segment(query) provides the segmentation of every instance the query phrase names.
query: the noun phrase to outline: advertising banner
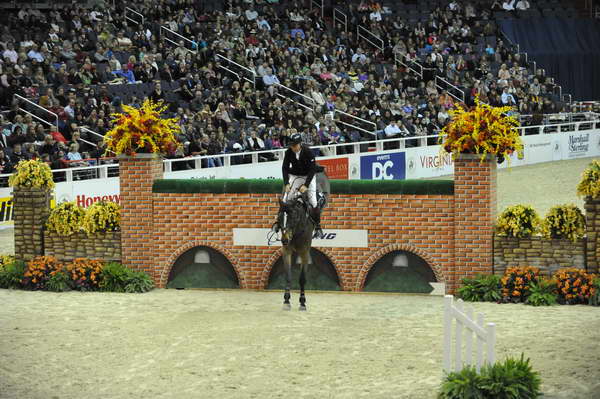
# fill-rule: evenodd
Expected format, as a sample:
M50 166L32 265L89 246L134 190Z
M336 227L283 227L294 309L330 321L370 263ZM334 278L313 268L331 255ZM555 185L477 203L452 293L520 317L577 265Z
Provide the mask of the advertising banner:
M120 203L119 186L119 179L115 177L100 180L96 179L71 182L62 182L56 183L55 192L55 199L57 203L68 201L75 201L80 206L87 207L101 200Z
M275 162L267 162L250 165L252 164L233 165L229 167L221 167L197 169L170 172L163 175L167 179L238 179L242 178L249 179L282 179L282 161Z
M13 204L11 195L6 197L0 197L0 229L7 227L13 227L13 217L12 219L13 211Z
M454 168L453 160L451 154L444 153L440 153L440 146L434 146L418 148L411 148L406 151L407 156L406 163L406 178L411 179L435 177L453 174Z
M592 138L591 132L577 132L569 133L564 135L566 142L563 142L563 159L572 159L593 156L592 150L596 150L591 146L597 147L598 141L598 137L596 136Z
M349 172L348 168L349 164L347 156L341 158L321 159L317 160L317 163L325 168L327 176L331 179L340 179L347 180L349 177Z
M405 152L397 152L395 153L386 153L375 155L361 156L360 163L360 173L361 179L374 180L402 180L406 178Z
M368 248L368 230L334 230L324 229L321 236L316 235L313 237L312 244L313 247L323 247ZM271 230L258 228L233 228L233 243L237 246L268 246L268 241L267 236ZM271 244L273 246L281 246L280 242Z

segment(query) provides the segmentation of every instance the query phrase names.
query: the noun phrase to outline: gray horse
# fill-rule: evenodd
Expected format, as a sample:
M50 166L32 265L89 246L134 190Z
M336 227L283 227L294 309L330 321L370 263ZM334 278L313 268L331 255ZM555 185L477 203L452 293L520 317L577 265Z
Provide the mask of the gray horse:
M299 311L306 311L305 285L306 281L306 270L310 261L310 251L314 232L315 224L309 215L309 203L306 194L300 195L291 195L286 202L280 201L280 211L278 223L281 228L282 236L281 240L283 248L283 258L286 276L286 284L285 288L283 310L291 310L290 300L291 296L292 263L294 256L300 257L300 275L299 279L300 289L300 302ZM329 193L329 182L325 173L318 173L316 176L318 189L320 196L318 207L323 208L327 205Z

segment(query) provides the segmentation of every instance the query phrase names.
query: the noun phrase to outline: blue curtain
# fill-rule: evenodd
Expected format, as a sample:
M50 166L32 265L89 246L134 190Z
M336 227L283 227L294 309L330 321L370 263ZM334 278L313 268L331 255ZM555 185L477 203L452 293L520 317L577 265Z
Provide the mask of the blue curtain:
M519 43L521 51L528 53L529 60L534 60L538 66L546 70L546 76L554 77L556 83L562 86L563 94L571 94L574 100L600 100L600 22L590 19L540 18L516 19L500 20L499 24L504 32L514 43Z

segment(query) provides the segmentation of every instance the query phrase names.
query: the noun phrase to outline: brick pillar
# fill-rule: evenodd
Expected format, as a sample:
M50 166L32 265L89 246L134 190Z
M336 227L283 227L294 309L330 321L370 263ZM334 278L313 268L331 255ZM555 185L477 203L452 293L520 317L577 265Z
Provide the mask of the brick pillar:
M493 249L494 227L496 216L497 166L495 156L481 162L478 155L462 154L454 162L455 195L454 199L455 207L455 247L454 270L450 272L448 291L454 291L462 278L480 273L491 274L493 269Z
M600 272L600 242L599 244L600 236L600 200L595 200L586 198L584 208L585 208L586 228L586 263L588 272L596 273Z
M52 191L33 188L23 188L15 187L13 191L13 209L14 227L15 255L17 259L27 261L37 256L44 255L43 236L43 230L49 214Z
M155 274L153 228L153 209L152 186L155 179L163 178L163 167L161 158L153 154L138 154L133 157L121 157L119 161L121 218L121 258L123 265L135 270L142 270L146 272L157 281Z

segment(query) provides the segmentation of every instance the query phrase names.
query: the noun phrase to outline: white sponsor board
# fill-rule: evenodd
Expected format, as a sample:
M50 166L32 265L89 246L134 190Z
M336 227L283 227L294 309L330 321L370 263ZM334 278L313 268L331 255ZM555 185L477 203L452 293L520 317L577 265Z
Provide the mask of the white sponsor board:
M61 182L56 184L55 191L55 197L57 204L66 201L74 201L79 205L83 207L87 207L101 200L120 203L119 184L119 180L116 176L111 178L87 180L72 182Z
M590 131L581 131L579 132L565 133L566 142L562 147L562 153L563 159L571 159L595 156L599 155L600 149L600 137Z
M237 179L241 178L252 179L256 179L260 178L267 179L280 179L282 174L282 161L269 162L254 164L233 165L229 167L207 168L176 171L165 173L164 177L167 179Z
M406 150L407 155L406 160L406 179L426 178L453 174L454 166L451 154L441 152L441 146L436 145L434 146L426 147L410 148Z
M322 236L313 238L312 247L332 247L355 248L368 248L368 230L333 230L325 229ZM233 228L233 239L234 245L241 246L268 246L267 236L271 229L253 228ZM274 246L281 246L280 241L271 245Z

